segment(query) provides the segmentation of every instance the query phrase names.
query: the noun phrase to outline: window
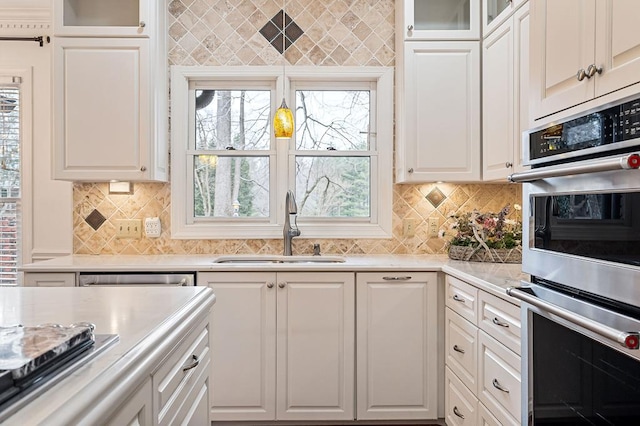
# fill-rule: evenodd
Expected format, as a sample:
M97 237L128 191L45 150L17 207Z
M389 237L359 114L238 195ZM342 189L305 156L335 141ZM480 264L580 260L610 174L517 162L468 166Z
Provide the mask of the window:
M172 237L181 238L281 238L284 219L284 201L287 190L294 190L298 207L298 222L303 238L383 238L391 236L393 70L382 67L359 68L341 67L289 67L284 80L281 67L176 67L172 68L171 107L171 127ZM275 140L272 130L272 118L284 91L289 105L294 110L296 129L292 140Z
M21 164L21 123L20 90L18 84L19 78L7 77L0 75L0 285L18 285L18 277L17 268L20 256L20 234L21 180L20 176Z

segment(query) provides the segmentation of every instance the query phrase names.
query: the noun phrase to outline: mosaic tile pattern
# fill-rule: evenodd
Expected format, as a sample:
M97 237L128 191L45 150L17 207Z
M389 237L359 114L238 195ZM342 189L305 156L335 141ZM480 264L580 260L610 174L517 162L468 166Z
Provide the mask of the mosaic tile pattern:
M282 9L269 21L260 29L260 32L271 45L281 54L287 49L299 38L305 33Z
M171 192L169 183L135 183L133 195L108 195L108 183L79 183L74 185L74 252L80 254L235 254L282 253L282 240L172 240L170 233L170 214ZM282 10L282 2L270 0L171 0L168 7L169 64L183 65L280 65L283 57L260 31L268 21ZM308 65L393 66L395 61L394 44L394 0L287 0L286 12L304 33L286 50L284 55L289 65ZM393 237L389 239L373 239L313 240L301 238L294 239L293 248L295 254L313 254L313 243L320 243L322 254L427 254L446 253L446 238L427 237L427 221L429 217L438 217L441 231L447 231L451 224L450 214L469 210L498 211L506 204L520 203L522 189L516 184L426 184L422 185L395 185L393 200ZM115 219L141 218L159 216L162 228L161 238L115 239ZM85 219L95 209L107 219L96 231L88 225ZM417 219L416 234L406 239L402 234L402 221L406 218ZM443 194L433 203L438 190Z
M214 240L173 240L170 234L170 185L160 183L136 183L133 195L109 194L108 183L76 183L74 187L74 252L78 254L279 254L283 251L282 239ZM521 203L521 186L516 184L470 184L460 185L439 183L419 185L396 185L394 189L393 206L393 237L389 239L314 239L296 238L293 242L294 254L313 254L313 244L319 243L323 254L445 254L447 238L429 237L427 222L430 217L438 218L441 230L453 235L451 214L475 209L496 212L507 204ZM160 238L123 239L115 238L116 219L142 219L152 216L160 217L162 230ZM107 218L104 224L95 231L84 219L95 209ZM415 219L417 223L415 236L408 238L403 236L402 220L406 218ZM444 197L437 208L427 199L427 195L435 189L442 192ZM511 217L519 213L512 209ZM304 226L300 226L304 235Z
M283 1L265 0L171 0L168 8L169 62L176 65L281 65L282 56L271 43L280 31L282 24L273 26L266 36L260 32L268 22L283 9ZM287 34L292 42L297 34L296 42L286 49L285 58L290 65L327 65L392 66L394 62L394 0L286 0L286 12L299 29L287 28Z

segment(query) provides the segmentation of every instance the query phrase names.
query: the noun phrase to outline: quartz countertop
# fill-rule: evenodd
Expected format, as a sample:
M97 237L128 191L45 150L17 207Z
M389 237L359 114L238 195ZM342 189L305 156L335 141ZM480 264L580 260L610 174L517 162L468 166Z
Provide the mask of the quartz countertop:
M505 294L506 287L520 285L520 280L527 280L528 276L522 273L521 264L509 264L468 262L451 260L445 255L346 255L343 263L217 263L214 262L223 255L73 255L25 265L21 269L26 272L128 272L137 271L182 272L188 271L203 272L225 271L230 272L291 271L307 272L312 271L324 272L337 271L363 272L406 271L434 271L447 273L469 282L497 296L518 304L517 300Z
M162 353L162 348L171 343L172 330L179 329L189 317L199 312L208 312L215 300L212 290L206 287L157 287L151 288L129 287L72 288L59 287L55 288L0 288L0 325L22 324L26 326L48 323L67 325L83 321L95 324L95 334L119 334L119 340L76 371L55 385L29 405L12 415L3 425L76 424L73 416L91 410L107 410L120 405L126 396L123 392L108 392L115 389L122 391L127 384L135 385L150 375L149 366L160 362L167 353Z

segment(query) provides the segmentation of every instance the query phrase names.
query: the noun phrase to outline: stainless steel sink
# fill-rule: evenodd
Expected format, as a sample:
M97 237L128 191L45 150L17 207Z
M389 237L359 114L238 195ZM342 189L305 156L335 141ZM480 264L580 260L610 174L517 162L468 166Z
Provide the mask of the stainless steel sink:
M304 263L345 263L345 258L341 256L295 256L273 255L229 255L219 257L214 260L213 263L224 263L228 264L235 263Z

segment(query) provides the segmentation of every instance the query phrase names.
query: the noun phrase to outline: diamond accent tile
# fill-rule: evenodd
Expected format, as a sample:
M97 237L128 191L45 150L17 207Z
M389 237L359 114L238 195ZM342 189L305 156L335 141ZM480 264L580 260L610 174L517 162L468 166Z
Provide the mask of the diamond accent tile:
M304 32L284 10L280 10L259 31L272 46L281 54L285 52L294 42L304 34ZM284 35L282 30L283 26L283 19L284 21Z
M445 194L438 188L436 187L430 191L425 198L435 207L437 208L446 198Z
M100 227L106 220L106 218L96 209L94 209L85 219L86 223L90 225L93 229L97 231Z

